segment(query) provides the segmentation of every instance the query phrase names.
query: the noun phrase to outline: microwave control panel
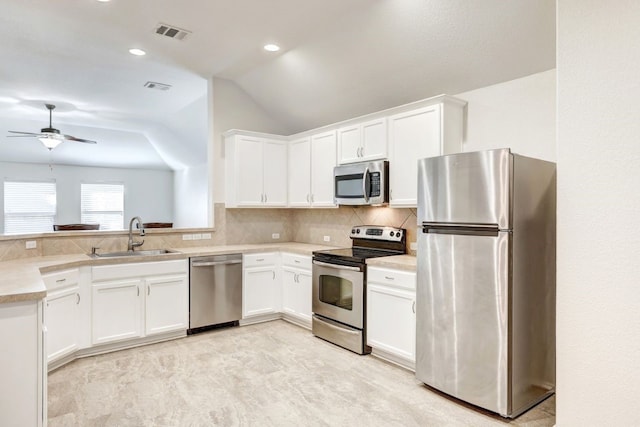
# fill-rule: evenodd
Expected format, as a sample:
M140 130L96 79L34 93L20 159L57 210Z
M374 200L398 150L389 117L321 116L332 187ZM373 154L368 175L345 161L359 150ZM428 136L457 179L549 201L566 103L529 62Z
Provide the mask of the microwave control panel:
M370 174L371 184L369 197L376 197L380 196L381 192L380 177L380 172L373 172L371 173Z

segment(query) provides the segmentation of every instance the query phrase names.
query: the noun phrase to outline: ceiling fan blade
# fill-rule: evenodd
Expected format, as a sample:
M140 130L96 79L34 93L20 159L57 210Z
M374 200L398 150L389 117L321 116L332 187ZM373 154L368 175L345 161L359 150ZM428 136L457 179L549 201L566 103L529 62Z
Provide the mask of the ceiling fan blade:
M97 142L96 141L78 138L75 137L70 135L61 135L65 138L64 139L69 141L86 143L93 144L97 144Z
M14 131L10 131L10 130L7 132L11 133L20 134L18 135L7 135L7 137L19 137L23 136L36 137L42 135L39 133L26 132Z

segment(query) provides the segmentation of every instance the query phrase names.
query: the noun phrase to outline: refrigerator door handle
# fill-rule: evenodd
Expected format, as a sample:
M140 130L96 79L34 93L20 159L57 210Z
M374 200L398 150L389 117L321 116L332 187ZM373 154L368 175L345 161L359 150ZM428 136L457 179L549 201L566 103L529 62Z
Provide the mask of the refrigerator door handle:
M424 222L422 224L422 232L425 233L450 234L474 234L486 236L497 236L499 231L509 231L507 230L500 230L497 224L487 224L465 223L446 223Z

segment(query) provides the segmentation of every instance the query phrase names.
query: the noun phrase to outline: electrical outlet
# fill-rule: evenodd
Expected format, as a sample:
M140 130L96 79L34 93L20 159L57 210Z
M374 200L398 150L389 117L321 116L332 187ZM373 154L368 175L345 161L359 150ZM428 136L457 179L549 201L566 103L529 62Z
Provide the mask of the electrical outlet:
M35 249L37 246L37 242L35 241L26 241L25 245L26 249Z
M417 242L411 242L410 245L410 250L415 251L417 250Z
M193 240L193 236L190 234L183 234L182 237L182 239L186 241L187 240Z
M202 239L202 235L198 233L199 234L193 234L192 237L193 240L200 240Z
M323 238L324 242L330 242L330 237L329 235L325 235Z
M212 239L212 234L210 233L202 233L202 239L208 239L208 240Z
M278 239L280 238L280 234L278 233L272 233L272 239Z

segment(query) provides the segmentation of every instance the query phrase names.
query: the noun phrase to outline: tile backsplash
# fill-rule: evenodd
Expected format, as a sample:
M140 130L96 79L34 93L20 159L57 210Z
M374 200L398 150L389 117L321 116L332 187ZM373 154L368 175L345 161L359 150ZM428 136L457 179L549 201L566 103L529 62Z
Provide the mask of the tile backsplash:
M407 232L407 247L408 253L416 254L408 247L417 239L417 224L416 209L372 207L342 207L330 209L225 209L224 203L216 203L214 207L215 211L215 232L211 232L211 239L201 240L182 240L182 233L148 233L145 237L144 249L173 248L235 244L286 242L294 241L303 243L322 244L334 246L351 246L349 235L353 225L384 225L405 228ZM127 250L127 232L121 234L74 236L50 236L26 239L21 238L0 240L0 260L5 261L40 256L83 253L89 253L92 247L98 247L104 252ZM25 249L26 241L36 241L36 249ZM273 234L279 234L279 239L272 238ZM329 236L329 242L325 241L325 236Z

